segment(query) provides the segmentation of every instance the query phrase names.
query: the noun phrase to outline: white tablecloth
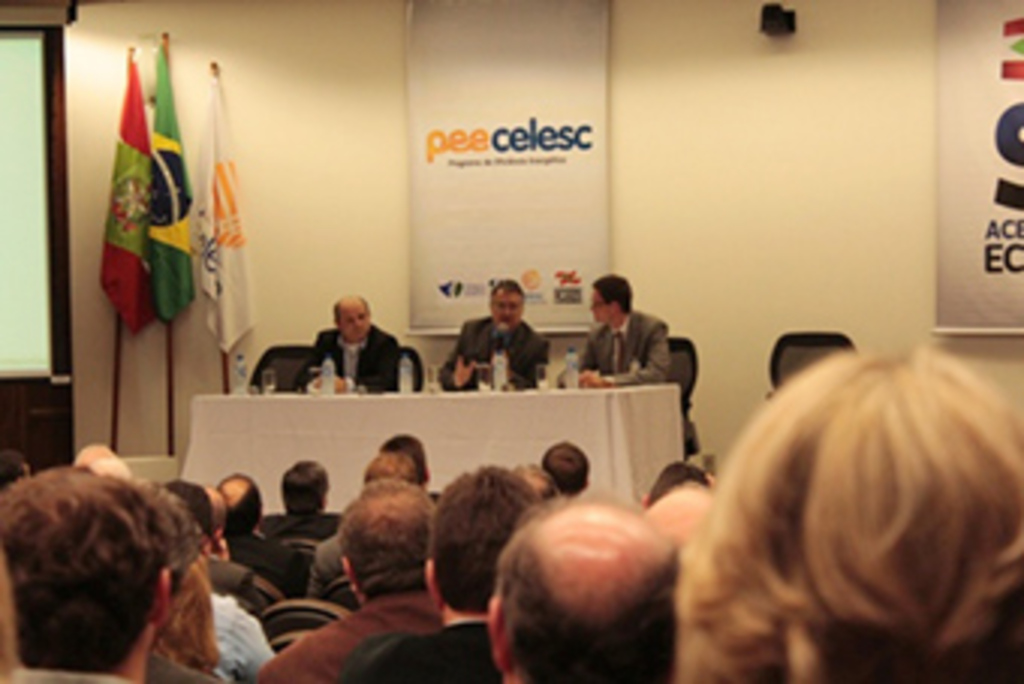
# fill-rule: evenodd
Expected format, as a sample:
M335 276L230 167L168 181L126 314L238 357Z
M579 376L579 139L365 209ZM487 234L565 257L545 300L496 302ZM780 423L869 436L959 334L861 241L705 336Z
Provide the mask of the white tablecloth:
M539 462L544 451L557 441L568 440L580 446L591 460L590 486L634 502L649 488L663 465L682 457L679 386L672 384L605 391L570 390L480 394L462 393L322 397L284 394L268 396L198 396L193 399L190 441L182 475L185 479L212 485L236 471L250 475L261 486L265 512L281 510L280 483L283 472L297 460L318 460L329 472L331 489L328 506L335 510L343 508L361 489L363 470L385 440L398 433L414 434L424 442L431 474L431 490L438 490L462 473L490 463L509 467Z

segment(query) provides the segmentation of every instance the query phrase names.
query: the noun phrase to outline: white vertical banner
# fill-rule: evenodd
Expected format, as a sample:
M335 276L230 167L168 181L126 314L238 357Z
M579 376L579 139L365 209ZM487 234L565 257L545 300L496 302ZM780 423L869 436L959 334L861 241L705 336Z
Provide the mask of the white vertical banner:
M490 282L509 277L521 283L527 297L526 320L541 330L584 329L590 320L586 295L588 283L608 270L607 76L608 0L408 0L408 86L411 186L411 329L421 331L455 331L464 319L485 314Z
M1024 334L1024 5L1010 0L938 0L939 156L937 331L949 333Z
M226 353L255 325L250 296L248 260L239 203L239 184L228 131L224 119L218 70L214 68L209 97L207 127L202 142L196 176L196 187L193 218L201 244L201 284L207 303L207 325L215 336L222 351Z

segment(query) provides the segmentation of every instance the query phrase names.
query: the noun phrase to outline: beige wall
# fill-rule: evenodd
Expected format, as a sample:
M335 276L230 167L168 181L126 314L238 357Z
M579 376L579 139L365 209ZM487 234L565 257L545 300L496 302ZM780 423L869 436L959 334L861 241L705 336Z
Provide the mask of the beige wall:
M774 337L789 329L836 328L849 332L861 348L895 352L930 340L933 316L936 179L935 9L933 0L797 1L799 32L790 39L769 39L756 32L761 3L750 0L612 0L610 79L612 262L634 282L638 307L665 316L674 333L691 336L700 348L701 373L693 404L706 450L722 454L768 390L767 359ZM259 323L242 345L251 362L271 343L308 340L328 322L330 303L343 292L361 292L373 302L376 322L421 348L428 360L441 361L449 341L408 337L408 203L403 54L404 0L270 3L270 2L84 4L67 42L70 145L76 436L78 445L108 439L114 317L98 286L99 256L128 44L153 45L158 32L171 32L175 91L188 159L194 162L205 117L208 62L219 61L242 181ZM121 447L125 454L165 453L164 332L156 325L126 342ZM176 322L178 452L186 451L190 396L219 389L218 355L197 304ZM1024 402L1024 368L1015 338L946 341ZM559 360L568 341L560 338L553 347Z

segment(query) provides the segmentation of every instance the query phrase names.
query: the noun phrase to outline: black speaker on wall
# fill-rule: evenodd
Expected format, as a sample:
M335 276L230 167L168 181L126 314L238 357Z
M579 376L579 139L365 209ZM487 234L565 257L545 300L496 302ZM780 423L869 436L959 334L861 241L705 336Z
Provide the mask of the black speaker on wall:
M795 10L785 10L781 4L772 3L763 5L761 13L761 32L771 36L783 36L790 35L796 32L796 14Z

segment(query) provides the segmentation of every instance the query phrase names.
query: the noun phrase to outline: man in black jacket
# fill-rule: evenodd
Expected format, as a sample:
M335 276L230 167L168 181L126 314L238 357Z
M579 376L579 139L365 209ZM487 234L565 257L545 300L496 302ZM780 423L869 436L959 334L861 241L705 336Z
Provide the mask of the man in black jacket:
M302 553L262 536L258 531L262 513L262 500L259 489L254 481L247 476L235 473L224 480L217 486L227 505L227 517L225 536L232 561L246 566L278 588L288 598L304 597L308 579L309 561Z
M334 307L335 328L320 331L315 342L314 363L318 367L329 355L334 361L336 370L335 383L335 392L340 393L354 390L361 385L371 392L397 391L397 370L400 354L399 345L395 337L372 325L370 307L364 298L355 296L347 296L339 300ZM319 388L319 377L313 381L313 388Z

